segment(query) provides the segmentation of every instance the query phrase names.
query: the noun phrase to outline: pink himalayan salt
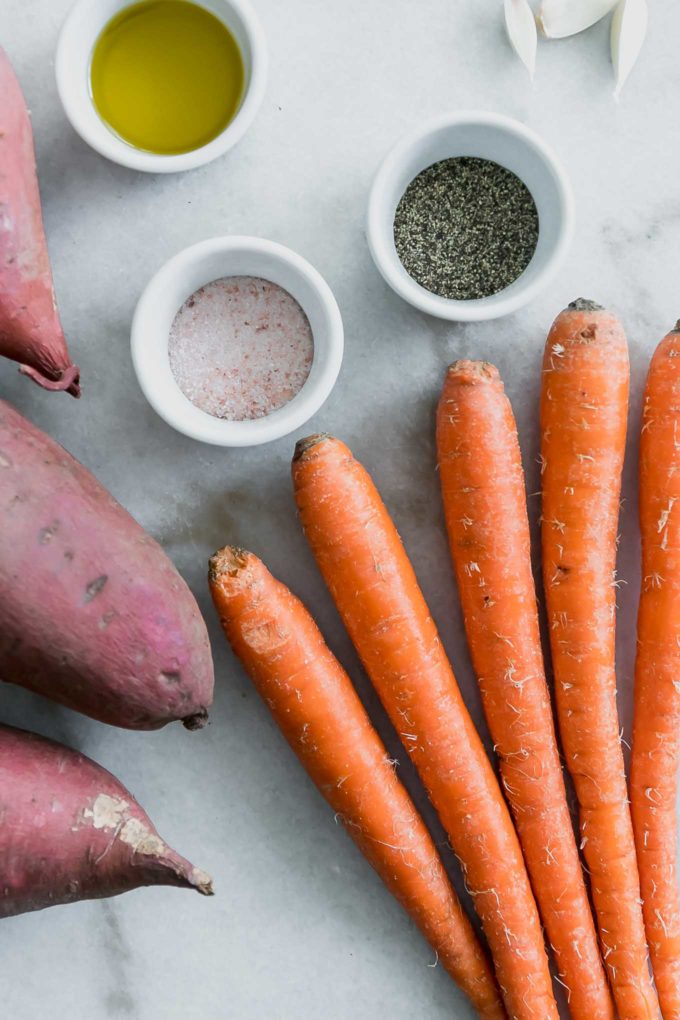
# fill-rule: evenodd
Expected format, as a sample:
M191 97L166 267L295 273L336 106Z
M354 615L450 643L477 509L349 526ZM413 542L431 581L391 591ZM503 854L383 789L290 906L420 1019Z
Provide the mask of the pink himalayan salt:
M203 411L218 418L233 420L256 419L267 415L289 402L301 389L310 372L314 349L312 331L307 317L298 302L283 288L264 279L245 276L220 278L199 289L186 300L174 319L169 336L169 361L175 380L188 399Z

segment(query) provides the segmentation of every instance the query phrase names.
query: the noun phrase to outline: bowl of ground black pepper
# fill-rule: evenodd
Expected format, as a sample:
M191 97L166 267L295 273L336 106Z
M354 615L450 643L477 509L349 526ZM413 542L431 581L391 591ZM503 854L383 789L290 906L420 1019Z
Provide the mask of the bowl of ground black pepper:
M513 119L488 112L463 112L441 117L401 141L386 157L374 180L369 199L367 235L372 257L383 278L401 298L428 314L455 321L480 321L507 315L532 300L556 272L568 248L573 230L573 203L570 186L555 154L531 129Z

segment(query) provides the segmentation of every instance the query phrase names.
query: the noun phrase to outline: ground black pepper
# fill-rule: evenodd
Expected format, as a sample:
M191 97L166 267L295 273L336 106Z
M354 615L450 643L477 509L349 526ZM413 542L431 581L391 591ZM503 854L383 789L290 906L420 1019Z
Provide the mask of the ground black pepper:
M473 157L459 157L442 160L425 169L412 180L398 204L394 224L394 237L397 253L408 274L428 291L447 298L461 300L483 298L499 292L518 278L530 262L538 241L539 219L533 197L524 183L512 172L492 161Z

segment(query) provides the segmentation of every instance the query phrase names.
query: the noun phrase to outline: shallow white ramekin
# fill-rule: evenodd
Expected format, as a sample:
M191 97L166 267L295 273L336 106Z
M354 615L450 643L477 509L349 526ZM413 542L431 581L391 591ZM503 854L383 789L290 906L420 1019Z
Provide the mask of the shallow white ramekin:
M191 169L207 163L223 154L237 143L251 124L263 99L267 74L267 52L265 38L257 18L248 0L200 0L200 5L213 13L230 29L240 48L244 62L246 80L242 102L234 118L218 136L207 144L189 152L175 155L160 155L137 149L116 135L99 116L93 104L90 88L90 64L93 47L101 31L111 18L137 0L76 0L62 28L57 46L55 66L58 92L67 117L78 134L97 152L115 162L137 170L156 173L169 173Z
M466 111L437 118L403 139L387 156L377 172L370 194L367 221L367 235L371 254L378 269L391 288L410 304L434 316L455 321L478 321L496 318L513 312L534 298L554 274L565 256L573 231L573 201L568 180L554 152L531 130L516 120L489 112ZM496 294L482 299L454 300L432 294L410 277L399 259L394 242L393 227L397 205L408 185L423 169L444 158L472 156L495 161L519 176L531 192L537 207L539 219L539 239L533 258L524 273L508 287Z
M235 236L213 238L186 248L166 263L148 284L139 301L132 321L131 346L134 367L140 386L150 404L163 419L178 431L199 441L222 446L254 446L283 437L306 423L320 408L332 390L341 366L343 351L343 326L338 306L331 290L319 273L303 258L284 246L262 238ZM199 288L217 279L235 275L245 275L263 278L281 286L297 300L308 317L314 340L313 362L309 376L298 394L286 405L263 418L241 421L229 421L216 418L199 409L181 391L171 371L168 353L169 332L176 313L187 298Z

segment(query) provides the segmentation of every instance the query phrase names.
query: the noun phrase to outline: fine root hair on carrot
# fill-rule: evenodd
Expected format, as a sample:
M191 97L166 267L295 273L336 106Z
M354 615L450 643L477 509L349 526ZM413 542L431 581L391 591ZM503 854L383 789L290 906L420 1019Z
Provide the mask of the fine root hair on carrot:
M439 636L397 531L368 473L342 442L328 435L300 445L291 470L301 523L318 565L365 668L408 753L419 772L459 860L465 882L487 937L508 1014L518 1020L556 1020L557 1012L539 917L521 850L501 789L465 706ZM466 575L480 600L487 596L487 579L477 555L465 558ZM525 674L517 675L512 700L521 698ZM490 365L478 371L494 371Z
M647 1020L658 1015L658 1001L649 976L639 881L616 702L615 640L617 539L622 466L625 448L629 376L627 341L619 319L597 303L579 299L557 316L546 341L541 388L541 452L544 464L542 522L543 577L555 682L555 699L565 758L578 798L583 851L597 917L604 958L618 1013L622 1017Z
M270 574L258 557L241 549L226 547L210 558L209 579L211 593L226 636L300 762L333 811L334 822L345 828L388 888L410 914L434 950L436 962L440 962L467 995L480 1016L489 1020L505 1020L506 1016L491 966L450 884L431 837L395 771L396 762L388 754L344 670L327 647L313 619L299 600Z

